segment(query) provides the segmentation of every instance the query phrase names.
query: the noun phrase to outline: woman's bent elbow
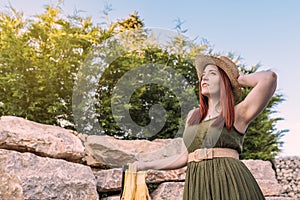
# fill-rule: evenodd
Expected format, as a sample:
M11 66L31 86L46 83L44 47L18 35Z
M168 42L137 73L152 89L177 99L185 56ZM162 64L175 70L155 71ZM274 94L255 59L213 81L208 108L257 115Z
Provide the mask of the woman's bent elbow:
M277 74L275 72L271 71L270 71L272 79L276 82L277 80Z
M277 85L277 75L276 73L272 71L268 71L268 73L266 77L266 83L267 81L270 85L270 89L271 87L274 93L275 92Z

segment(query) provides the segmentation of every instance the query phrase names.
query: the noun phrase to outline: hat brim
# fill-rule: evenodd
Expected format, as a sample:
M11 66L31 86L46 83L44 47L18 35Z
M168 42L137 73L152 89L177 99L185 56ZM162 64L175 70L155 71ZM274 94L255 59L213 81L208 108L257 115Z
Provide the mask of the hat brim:
M242 95L241 87L240 86L237 80L239 76L239 71L237 66L228 58L224 56L219 57L204 55L199 55L201 56L197 56L195 60L195 65L200 79L201 74L202 76L203 71L207 65L214 65L220 68L225 72L229 79L231 83L233 94L235 99L235 103L237 103L240 99Z

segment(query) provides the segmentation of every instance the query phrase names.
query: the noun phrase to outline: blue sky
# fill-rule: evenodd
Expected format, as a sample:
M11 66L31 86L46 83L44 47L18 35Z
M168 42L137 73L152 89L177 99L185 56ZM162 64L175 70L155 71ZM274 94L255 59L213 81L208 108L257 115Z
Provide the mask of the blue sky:
M167 29L173 29L176 25L175 21L179 19L184 22L183 28L189 30L186 34L191 40L197 37L207 39L213 47L215 52L225 53L232 52L242 57L244 63L250 66L259 63L262 65L261 70L266 69L272 69L278 74L278 83L277 92L283 94L286 100L278 106L278 112L277 116L283 117L285 120L278 123L277 128L291 130L282 139L285 143L283 147L282 155L300 155L300 149L298 144L300 140L300 123L298 119L300 96L298 78L300 74L300 61L299 57L300 49L300 1L294 0L262 0L244 1L230 0L224 1L218 0L174 0L170 1L162 0L141 0L137 1L129 0L66 0L60 5L66 14L72 14L75 9L83 11L81 16L92 16L95 22L102 22L102 12L105 4L111 4L113 10L111 11L109 16L111 21L118 19L125 19L131 13L136 10L144 22L147 27L151 27ZM10 4L19 11L23 11L26 16L31 16L43 12L45 4L56 4L57 0L3 0L0 3L1 12L7 10L5 6Z

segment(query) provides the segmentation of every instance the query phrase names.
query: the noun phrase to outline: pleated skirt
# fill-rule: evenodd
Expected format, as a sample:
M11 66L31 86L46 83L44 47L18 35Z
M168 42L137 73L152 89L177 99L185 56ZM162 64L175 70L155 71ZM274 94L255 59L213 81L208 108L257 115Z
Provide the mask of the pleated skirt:
M264 196L260 188L255 179L249 170L244 163L239 160L232 158L215 158L211 160L206 160L199 162L192 162L188 163L186 174L184 192L183 196L183 200L265 200Z

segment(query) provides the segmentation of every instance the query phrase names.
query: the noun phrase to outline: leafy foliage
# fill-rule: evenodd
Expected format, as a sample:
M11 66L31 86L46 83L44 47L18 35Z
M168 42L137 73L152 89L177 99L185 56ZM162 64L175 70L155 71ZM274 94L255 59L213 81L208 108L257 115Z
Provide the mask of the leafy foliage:
M176 70L178 76L183 76L187 83L196 83L197 79L194 67L188 60L181 59L160 49L147 49L139 52L139 55L129 54L116 60L110 65L110 69L104 74L98 91L100 104L98 110L100 115L99 119L107 134L116 135L125 139L139 139L144 138L148 139L163 138L174 138L181 124L182 126L181 115L181 110L182 104L175 94L173 90L183 92L180 96L196 95L193 90L187 90L187 86L183 83L174 83L174 81L167 78L168 74L164 74L163 69L170 68ZM117 82L126 72L140 66L145 66L145 70L132 77L128 85L136 89L133 93L124 87L119 96L115 97L115 101L125 98L126 95L131 95L128 104L123 105L129 109L131 119L140 127L145 127L151 122L156 124L160 124L163 117L160 113L152 113L152 118L149 114L153 106L159 104L162 108L166 110L166 121L162 129L152 136L145 128L135 129L130 128L131 122L126 122L127 119L121 119L121 124L126 125L122 129L116 124L114 119L119 117L112 114L111 105L112 92L115 88ZM153 68L153 66L160 66L163 71L159 73L152 71L160 68ZM173 88L166 87L170 81L173 81ZM152 83L148 84L145 79L151 79ZM190 105L196 105L195 102L190 102ZM190 100L187 97L186 104ZM140 82L145 83L139 86ZM119 118L124 118L121 114ZM159 85L152 82L160 83Z
M0 50L0 70L1 74L0 91L1 100L2 104L0 112L1 115L12 115L19 116L42 123L51 124L56 124L59 117L72 121L71 102L73 84L77 71L85 57L89 52L93 44L98 43L109 36L110 34L99 27L94 26L91 22L91 18L84 19L77 16L70 16L68 20L60 16L61 10L54 7L47 6L44 13L36 16L35 20L24 19L23 14L17 12L11 7L11 14L1 13L0 20L0 28L1 32L0 39L1 43Z

